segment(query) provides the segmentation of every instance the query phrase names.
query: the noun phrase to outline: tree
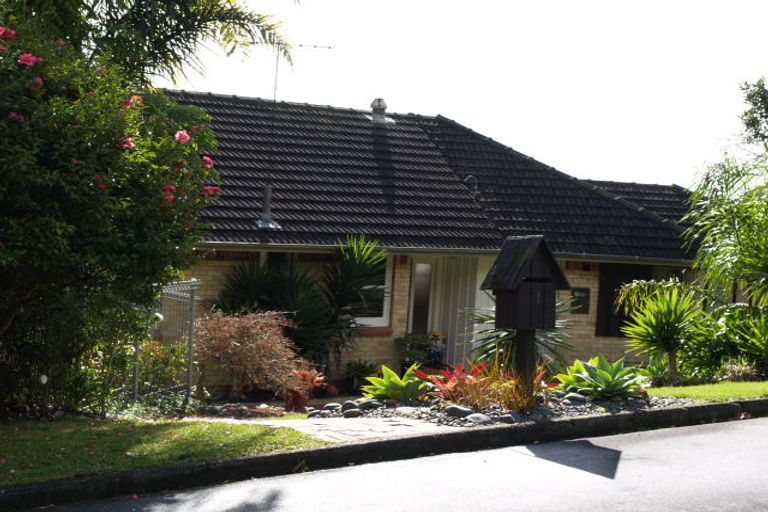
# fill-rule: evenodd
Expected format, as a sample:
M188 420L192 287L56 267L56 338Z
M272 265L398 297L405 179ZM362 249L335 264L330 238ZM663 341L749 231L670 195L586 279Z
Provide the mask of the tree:
M0 201L0 319L0 383L9 395L34 394L35 380L45 375L50 390L77 373L78 361L109 333L102 328L112 322L123 325L124 314L152 304L160 285L176 276L191 260L192 250L201 233L196 216L219 192L213 159L207 154L215 149L215 139L207 124L209 118L200 108L179 106L158 95L137 95L118 67L90 61L62 38L54 39L33 20L22 20L15 26L2 25L0 53Z
M48 33L64 39L93 63L105 60L119 67L127 77L146 85L153 76L164 75L174 78L187 65L200 69L197 53L205 42L217 42L230 54L237 51L245 52L254 45L267 45L275 48L290 62L290 46L280 33L280 24L269 16L257 13L242 6L235 0L185 0L181 1L149 0L6 0L0 3L0 20L26 19L33 21Z

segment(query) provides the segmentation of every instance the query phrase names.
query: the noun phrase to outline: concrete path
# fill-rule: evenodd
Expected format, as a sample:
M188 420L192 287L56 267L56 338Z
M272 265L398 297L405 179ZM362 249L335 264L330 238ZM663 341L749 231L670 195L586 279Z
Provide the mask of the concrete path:
M621 435L437 456L409 460L372 464L279 477L258 479L199 489L46 509L63 512L126 512L130 511L169 512L193 511L200 512L315 512L398 511L443 512L457 510L563 512L593 512L597 511L764 512L768 506L768 418L659 430Z
M361 441L397 437L402 437L441 433L456 430L461 427L444 426L421 420L399 417L393 418L337 418L282 420L267 420L257 419L245 420L218 418L205 418L209 421L222 421L234 423L249 423L277 427L288 427L322 440L335 442ZM201 418L191 418L197 421Z

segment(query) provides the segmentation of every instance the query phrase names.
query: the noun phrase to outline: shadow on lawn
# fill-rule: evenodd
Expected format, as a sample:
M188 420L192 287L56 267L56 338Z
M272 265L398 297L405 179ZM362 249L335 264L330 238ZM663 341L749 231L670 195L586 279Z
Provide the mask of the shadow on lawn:
M588 440L576 440L525 446L529 451L538 458L547 460L601 476L607 478L614 479L621 457L621 451L595 445Z

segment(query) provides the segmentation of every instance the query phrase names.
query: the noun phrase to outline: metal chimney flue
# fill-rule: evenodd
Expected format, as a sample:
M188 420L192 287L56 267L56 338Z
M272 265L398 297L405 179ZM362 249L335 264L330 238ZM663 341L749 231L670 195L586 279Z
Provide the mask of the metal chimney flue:
M264 192L261 216L257 223L260 228L267 229L279 229L281 228L280 224L273 220L271 211L272 201L272 194L273 188L271 184L266 184L264 188Z
M386 110L387 106L383 98L377 98L373 100L371 105L372 111L372 119L374 123L381 124L386 124Z

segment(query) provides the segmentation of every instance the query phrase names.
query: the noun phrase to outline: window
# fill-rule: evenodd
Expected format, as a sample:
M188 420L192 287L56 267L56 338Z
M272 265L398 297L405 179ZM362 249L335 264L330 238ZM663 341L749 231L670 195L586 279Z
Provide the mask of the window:
M648 265L614 264L603 263L600 267L600 277L598 295L598 306L596 332L596 336L610 336L619 337L624 335L620 329L627 317L623 313L615 311L615 301L622 284L631 282L635 280L646 280L652 277L654 267Z
M573 314L589 314L590 298L590 288L572 288L572 302L571 304L573 308L571 312Z
M356 321L363 326L369 326L382 327L389 326L390 300L390 292L392 276L392 262L388 260L380 276L380 282L376 285L367 288L363 291L361 303L355 306Z

